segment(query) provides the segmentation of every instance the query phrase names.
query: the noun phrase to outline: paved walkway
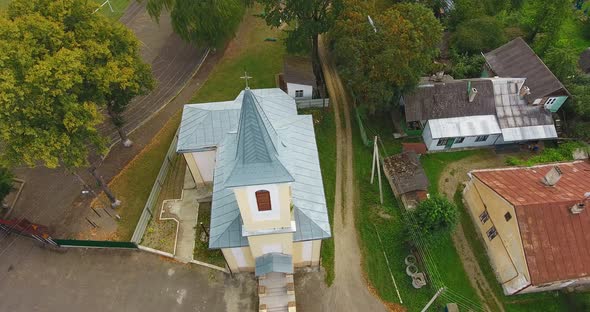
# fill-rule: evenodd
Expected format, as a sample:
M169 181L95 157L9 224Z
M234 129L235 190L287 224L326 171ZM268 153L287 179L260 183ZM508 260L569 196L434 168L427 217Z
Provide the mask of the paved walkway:
M169 200L165 201L164 208L162 212L161 219L171 218L177 221L178 225L178 234L176 242L175 258L182 262L187 263L193 260L193 256L195 244L195 239L199 207L199 202L211 197L212 189L208 186L196 186L194 182L191 174L187 167L184 181L184 185L181 199Z
M41 248L28 238L16 237L18 244L4 253L6 245L13 237L8 240L0 240L0 311L22 312L47 311L82 311L86 312L121 311L189 311L193 312L208 311L227 311L232 312L253 311L257 308L256 291L256 282L253 276L241 275L232 279L221 272L194 265L187 265L172 261L162 261L161 257L149 253L133 250L97 249L68 249L62 253Z

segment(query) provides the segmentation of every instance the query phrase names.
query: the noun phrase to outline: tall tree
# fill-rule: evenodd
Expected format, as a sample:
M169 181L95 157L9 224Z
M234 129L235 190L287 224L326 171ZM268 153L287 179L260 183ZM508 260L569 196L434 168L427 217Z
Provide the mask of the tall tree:
M257 1L265 6L265 19L268 25L275 27L279 27L284 23L290 24L293 28L287 31L286 47L289 52L301 52L311 50L311 58L314 73L318 86L322 86L321 73L321 66L318 51L319 35L325 33L333 26L337 16L341 10L342 6L342 0L286 0L282 1L270 0L259 0Z
M566 17L570 13L569 11L573 10L572 5L572 0L537 0L533 1L526 1L522 10L522 19L521 23L524 27L528 34L528 41L534 43L534 47L537 53L542 55L550 46L553 43L557 40L557 36Z
M334 53L342 76L361 106L367 108L370 113L374 113L377 109L390 109L394 96L413 89L417 84L421 76L429 72L432 66L434 57L438 52L437 48L442 36L442 27L431 11L422 5L414 3L408 3L398 4L383 12L373 12L370 6L361 1L346 1L346 8L338 19L332 33ZM374 21L375 29L368 21L367 15L371 16Z
M125 105L134 95L142 93L151 86L150 67L142 63L138 55L138 43L130 31L120 24L111 22L99 14L92 14L96 6L90 5L85 0L13 0L5 15L0 16L0 115L0 162L6 166L26 164L30 166L41 165L51 168L61 166L71 171L88 165L88 157L92 151L104 153L106 140L98 132L97 127L103 120L102 111L117 105ZM113 196L113 203L117 202Z
M170 12L173 29L183 40L209 46L218 47L222 45L225 41L233 36L242 18L244 11L244 6L250 2L250 0L211 0L147 0L147 12L154 18L158 20L162 12L166 11Z

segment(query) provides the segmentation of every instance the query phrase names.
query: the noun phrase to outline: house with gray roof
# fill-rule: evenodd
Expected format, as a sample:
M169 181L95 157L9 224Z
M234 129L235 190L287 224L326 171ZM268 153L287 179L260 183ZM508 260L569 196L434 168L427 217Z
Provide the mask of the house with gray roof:
M307 266L318 266L320 259L321 240L331 238L331 233L313 124L312 115L298 115L295 100L278 88L250 90L246 88L232 101L185 105L178 137L177 151L183 154L196 184L212 184L212 194L209 248L220 249L233 272L253 271L258 277L273 273L293 273L294 267Z
M543 105L531 105L527 99L526 86L527 78L502 78L496 77L458 80L448 79L441 80L433 79L424 79L414 91L403 96L401 100L409 127L423 129L422 135L426 146L429 151L490 146L501 144L510 144L558 138L551 111Z
M521 37L518 37L494 50L484 54L485 61L484 70L484 75L488 77L500 76L498 77L526 78L526 81L519 91L529 105L538 106L542 106L549 111L555 113L563 104L570 95L568 91L554 74L549 69L530 47Z

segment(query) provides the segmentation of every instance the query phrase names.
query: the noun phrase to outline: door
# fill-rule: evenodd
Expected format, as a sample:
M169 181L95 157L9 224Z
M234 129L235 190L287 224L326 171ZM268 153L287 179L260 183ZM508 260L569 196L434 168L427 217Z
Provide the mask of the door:
M454 143L455 142L455 138L450 138L448 139L447 140L447 141L445 145L445 149L450 149Z

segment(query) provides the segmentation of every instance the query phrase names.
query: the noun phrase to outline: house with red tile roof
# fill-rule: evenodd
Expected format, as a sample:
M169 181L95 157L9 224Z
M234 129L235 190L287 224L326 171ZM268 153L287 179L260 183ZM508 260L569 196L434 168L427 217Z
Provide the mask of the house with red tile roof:
M522 168L510 168L477 170L469 173L470 179L463 193L466 207L474 221L476 229L482 236L494 272L506 295L544 291L590 284L590 161L585 161L551 164Z

